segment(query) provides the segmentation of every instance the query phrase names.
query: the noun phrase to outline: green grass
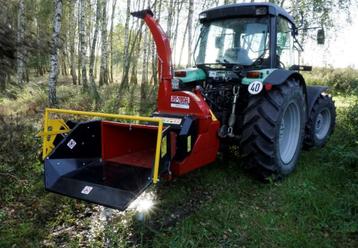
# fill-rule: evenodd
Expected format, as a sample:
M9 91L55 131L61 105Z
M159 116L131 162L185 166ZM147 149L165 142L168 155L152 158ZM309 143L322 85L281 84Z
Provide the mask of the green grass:
M217 162L169 182L163 182L156 188L152 189L156 196L155 205L152 211L148 213L144 222L137 220L135 211L131 210L123 214L116 212L110 222L103 222L99 217L100 210L92 205L43 191L42 166L36 159L36 150L40 141L34 137L40 121L40 114L36 115L37 121L25 124L32 127L33 133L24 133L16 129L19 134L17 147L20 154L14 155L13 159L1 164L20 179L21 183L13 179L0 178L1 193L0 214L0 247L36 247L45 245L52 247L64 246L75 247L82 245L92 247L103 247L105 243L112 247L301 247L358 247L358 105L353 105L358 99L353 96L339 96L335 98L338 107L337 128L326 147L303 152L296 171L282 182L264 183L258 181L244 171L238 157L225 161L219 158ZM85 108L87 102L66 87L60 87L59 93L65 107L74 106L78 109ZM40 105L43 104L43 93L39 93L36 97L22 96L18 98L22 106L33 101ZM105 226L89 238L94 223L101 223ZM102 111L111 108L111 103L100 107ZM13 103L7 99L3 104L9 106ZM105 88L101 94L108 94ZM10 170L11 166L15 166L16 170ZM123 105L128 104L126 100Z

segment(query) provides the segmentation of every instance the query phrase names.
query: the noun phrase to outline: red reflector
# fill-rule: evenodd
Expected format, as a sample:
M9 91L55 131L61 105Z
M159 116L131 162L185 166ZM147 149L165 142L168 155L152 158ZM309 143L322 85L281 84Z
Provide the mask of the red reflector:
M256 71L248 71L246 76L248 77L246 78L259 78L260 76L260 72Z
M272 84L270 83L266 83L265 85L265 89L266 91L270 91L272 88Z
M186 77L187 75L186 71L175 71L175 77Z

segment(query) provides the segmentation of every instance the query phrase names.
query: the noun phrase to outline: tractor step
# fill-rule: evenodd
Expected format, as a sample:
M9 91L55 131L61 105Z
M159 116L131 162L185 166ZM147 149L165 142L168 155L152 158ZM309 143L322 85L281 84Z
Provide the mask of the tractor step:
M154 125L142 125L98 120L78 123L71 131L54 149L45 159L45 188L50 191L117 209L123 210L149 186L153 183L154 167L157 149L162 149L157 143L158 127ZM159 160L159 173L164 172L169 165L169 151L162 152ZM165 131L162 131L162 137L167 141Z

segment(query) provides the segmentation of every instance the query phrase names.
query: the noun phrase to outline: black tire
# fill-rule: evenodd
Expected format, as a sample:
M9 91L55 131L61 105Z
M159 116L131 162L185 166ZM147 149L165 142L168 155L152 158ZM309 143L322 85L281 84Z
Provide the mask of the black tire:
M244 164L250 169L254 170L260 178L265 179L272 176L275 180L289 174L295 169L304 138L304 133L306 110L306 103L304 93L299 81L295 79L290 79L281 85L275 86L269 91L264 91L258 95L253 95L249 96L248 104L243 113L242 128L241 138L239 143L240 151ZM295 136L296 147L292 151L292 159L286 162L282 161L282 148L280 151L280 131L282 127L281 123L284 115L287 111L288 107L294 105L299 107L294 108L299 119Z
M322 93L317 99L314 104L308 118L305 129L305 133L304 148L309 149L315 147L323 147L327 142L334 130L336 122L336 109L332 97L324 93Z

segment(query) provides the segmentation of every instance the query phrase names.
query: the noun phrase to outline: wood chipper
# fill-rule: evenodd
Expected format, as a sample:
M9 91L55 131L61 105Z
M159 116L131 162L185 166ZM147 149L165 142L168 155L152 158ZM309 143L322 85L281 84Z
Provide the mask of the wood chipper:
M199 17L202 27L194 53L195 67L173 72L171 61L171 50L169 40L149 9L132 13L134 17L142 18L149 28L157 48L159 85L157 107L150 117L145 117L54 109L45 109L43 151L46 190L121 210L123 210L150 185L158 183L160 177L180 176L215 161L219 151L226 152L228 146L237 146L242 160L246 166L265 178L272 176L278 178L290 174L296 166L302 146L307 148L323 146L334 129L335 121L335 108L331 97L324 92L328 87L307 86L299 70L310 70L311 67L294 64L294 55L301 47L296 39L298 31L291 16L283 9L271 3L248 3L221 6L202 12ZM91 117L86 121L72 121L58 116L70 116Z

